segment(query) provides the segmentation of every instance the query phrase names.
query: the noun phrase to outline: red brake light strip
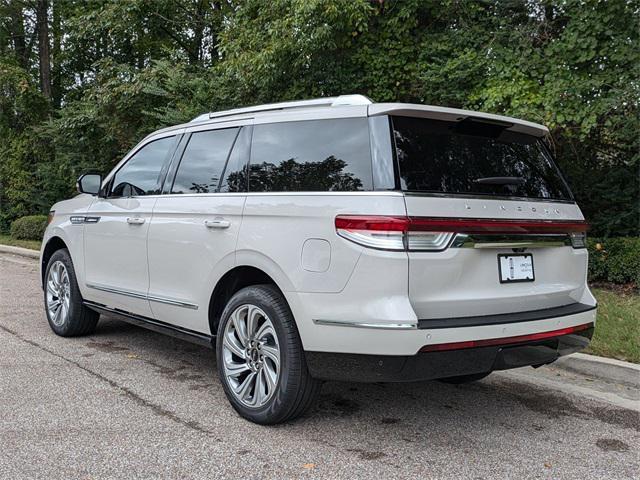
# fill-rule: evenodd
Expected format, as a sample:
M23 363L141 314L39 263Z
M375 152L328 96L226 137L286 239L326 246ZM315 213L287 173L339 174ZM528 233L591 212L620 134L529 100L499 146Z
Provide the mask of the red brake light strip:
M430 345L426 345L420 349L420 352L430 352L456 350L471 348L502 345L522 343L527 342L552 338L579 332L593 327L593 323L589 323L580 325L551 331L508 337L447 343Z
M432 231L474 234L487 233L503 234L510 233L534 234L555 233L564 234L578 232L587 232L588 224L583 221L535 220L506 219L458 218L383 216L362 216L340 215L335 218L335 227L339 229L378 231Z

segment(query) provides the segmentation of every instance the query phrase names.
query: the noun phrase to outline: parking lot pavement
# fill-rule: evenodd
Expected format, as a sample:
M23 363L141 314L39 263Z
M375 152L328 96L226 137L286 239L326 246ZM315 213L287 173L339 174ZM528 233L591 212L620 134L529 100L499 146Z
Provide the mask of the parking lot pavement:
M637 411L638 389L632 385L603 382L548 367L497 373L476 384L455 386L432 382L409 384L324 384L317 406L303 419L275 427L262 427L241 420L229 406L214 372L215 362L212 351L110 319L101 320L95 335L65 340L51 333L43 312L36 261L0 253L0 479L39 478L291 478L577 478L638 478L640 467L640 416Z

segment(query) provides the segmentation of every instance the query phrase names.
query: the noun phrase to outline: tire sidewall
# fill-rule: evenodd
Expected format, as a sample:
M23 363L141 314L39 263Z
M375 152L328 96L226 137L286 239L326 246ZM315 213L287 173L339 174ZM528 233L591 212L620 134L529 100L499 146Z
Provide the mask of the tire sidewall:
M292 373L291 364L302 360L297 353L298 349L291 340L293 336L297 341L297 330L292 337L291 326L295 327L295 323L292 315L280 293L267 286L251 286L241 290L234 295L223 311L217 332L216 345L216 361L218 373L226 395L235 410L242 416L256 423L267 424L275 423L289 411L295 398L295 392L298 387L299 380ZM223 354L223 346L224 330L230 319L231 313L241 306L247 304L252 304L262 309L270 319L276 332L280 349L280 371L275 393L264 406L255 408L244 405L236 398L227 382L224 371ZM281 298L281 304L276 306L270 297L274 292Z
M82 315L82 298L79 289L71 257L66 249L60 249L53 253L48 263L45 274L44 281L44 293L45 313L49 324L52 330L57 334L62 336L66 336L72 328L73 321ZM65 322L59 326L54 323L50 317L47 304L47 283L49 276L49 272L53 264L59 260L66 268L70 283L70 296L69 311Z

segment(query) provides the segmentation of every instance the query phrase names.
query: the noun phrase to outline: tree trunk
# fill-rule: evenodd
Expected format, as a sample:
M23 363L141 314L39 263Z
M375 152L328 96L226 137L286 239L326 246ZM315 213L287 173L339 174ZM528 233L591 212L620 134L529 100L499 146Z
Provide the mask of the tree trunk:
M40 85L42 94L49 99L51 98L51 73L50 50L49 39L48 16L48 0L38 0L36 10L36 26L38 34Z
M62 73L61 72L61 24L60 3L52 3L52 44L51 59L52 65L51 69L52 73L51 83L52 87L52 95L54 107L59 108L61 104L62 91L61 78Z
M193 26L194 32L193 49L189 56L190 58L190 63L195 65L199 64L202 57L202 49L204 29L204 24L202 19L206 16L204 11L208 6L203 1L199 1L196 5L196 18Z
M10 8L9 14L11 18L10 27L16 56L19 63L23 68L28 69L28 61L29 55L27 50L22 8L14 3L13 8Z

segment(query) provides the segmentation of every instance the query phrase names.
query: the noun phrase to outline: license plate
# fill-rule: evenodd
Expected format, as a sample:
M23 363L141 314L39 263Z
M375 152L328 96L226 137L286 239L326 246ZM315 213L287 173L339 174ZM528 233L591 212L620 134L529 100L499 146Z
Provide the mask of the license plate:
M523 282L534 281L534 275L533 258L532 254L522 254L518 255L498 254L499 276L500 283L504 283Z

